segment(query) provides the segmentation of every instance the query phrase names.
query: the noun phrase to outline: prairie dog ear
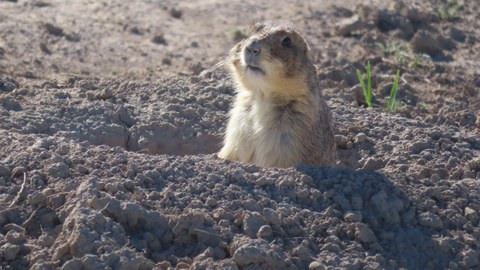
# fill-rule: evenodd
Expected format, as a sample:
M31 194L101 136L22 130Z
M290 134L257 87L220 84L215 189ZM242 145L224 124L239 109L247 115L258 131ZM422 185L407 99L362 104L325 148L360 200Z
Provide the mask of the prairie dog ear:
M261 31L267 27L267 24L266 23L262 23L256 22L258 23L254 23L250 25L250 33L257 33Z

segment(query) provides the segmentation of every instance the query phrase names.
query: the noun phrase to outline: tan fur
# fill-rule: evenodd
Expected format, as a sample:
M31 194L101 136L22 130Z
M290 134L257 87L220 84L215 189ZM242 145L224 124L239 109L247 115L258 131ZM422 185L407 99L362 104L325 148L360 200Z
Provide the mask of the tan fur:
M218 155L220 158L254 163L263 167L288 167L304 164L312 166L331 166L334 160L335 146L331 115L319 88L316 70L310 59L308 46L305 40L294 30L290 27L284 26L271 26L258 24L253 26L250 36L239 43L231 50L229 60L230 69L237 86L237 93L225 134L224 145ZM254 65L253 69L246 67ZM291 43L284 39L289 38Z

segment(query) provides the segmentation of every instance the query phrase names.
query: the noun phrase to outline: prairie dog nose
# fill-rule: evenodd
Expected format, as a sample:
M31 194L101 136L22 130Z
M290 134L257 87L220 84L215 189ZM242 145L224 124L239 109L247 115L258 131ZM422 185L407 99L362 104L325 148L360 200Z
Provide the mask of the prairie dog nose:
M259 41L255 41L257 40L253 41L249 44L246 47L247 52L253 55L259 55L261 51L261 47Z

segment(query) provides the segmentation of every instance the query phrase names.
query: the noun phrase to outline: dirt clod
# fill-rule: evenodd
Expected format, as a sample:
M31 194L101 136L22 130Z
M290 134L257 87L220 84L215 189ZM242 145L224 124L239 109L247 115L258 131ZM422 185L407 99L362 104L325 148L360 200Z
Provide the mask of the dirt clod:
M63 36L64 34L64 33L63 29L51 23L47 23L44 25L48 33L55 36Z

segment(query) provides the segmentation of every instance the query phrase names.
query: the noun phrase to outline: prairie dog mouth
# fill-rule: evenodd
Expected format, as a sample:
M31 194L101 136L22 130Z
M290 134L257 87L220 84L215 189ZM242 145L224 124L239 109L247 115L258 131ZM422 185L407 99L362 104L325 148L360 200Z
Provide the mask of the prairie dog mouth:
M250 65L248 65L246 66L247 72L250 71L256 74L258 73L259 74L265 75L265 72L263 70L256 66Z

